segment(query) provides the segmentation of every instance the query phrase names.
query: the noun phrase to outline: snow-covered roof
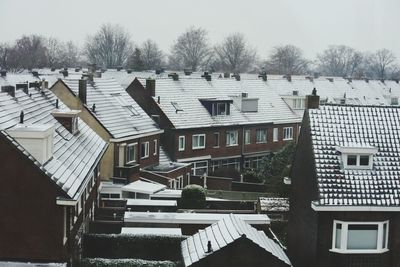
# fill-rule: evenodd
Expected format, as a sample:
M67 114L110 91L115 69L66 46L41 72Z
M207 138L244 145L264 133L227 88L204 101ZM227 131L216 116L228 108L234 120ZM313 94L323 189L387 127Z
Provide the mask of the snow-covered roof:
M384 106L352 106L329 105L309 110L309 118L319 194L318 205L341 206L400 206L400 108ZM373 162L372 169L353 170L345 169L341 166L341 157L338 147L348 147L355 143L358 148L362 143L367 148L373 147L378 149L377 153L373 155Z
M95 112L92 112L104 127L111 133L114 138L123 138L138 135L148 134L149 135L163 132L156 125L154 122L143 110L123 89L113 78L94 78L94 83L87 81L87 105L90 109L95 103ZM79 90L79 79L67 79L69 78L63 80L68 87L77 95Z
M300 122L300 117L293 112L276 92L267 87L262 80L247 80L237 81L233 79L215 79L208 81L202 78L182 79L175 81L169 78L160 78L156 80L155 101L160 97L160 107L172 123L177 128L192 128L254 124ZM206 99L215 99L232 100L242 95L242 93L247 93L247 98L258 98L258 111L254 112L242 112L238 106L234 103L230 105L230 115L226 115L212 116L202 103L201 100ZM145 80L141 80L141 84L145 84Z
M177 201L175 200L158 200L140 199L127 199L127 206L157 206L172 207L176 207L177 205Z
M209 213L195 213L161 212L125 212L124 217L124 222L147 223L153 223L176 224L211 224L219 221L226 217L229 217L229 214ZM253 225L261 225L270 224L270 220L268 216L264 214L237 214L237 216L246 222Z
M181 248L184 264L186 266L190 266L212 254L221 250L233 243L243 238L248 239L258 246L265 250L265 252L270 254L287 264L290 267L291 263L287 256L281 247L271 239L267 237L263 231L259 231L251 226L243 220L238 215L230 214L203 230L199 230L199 232L181 242ZM211 242L213 252L207 252L208 248L208 241ZM245 255L248 256L256 256L254 255Z
M181 236L182 232L180 228L157 228L153 227L149 228L133 227L122 227L121 232L121 234L141 235L172 235Z
M181 196L182 190L172 189L167 189L160 191L152 195L151 196L151 197L164 198L180 198Z
M266 212L285 212L289 211L289 199L287 198L274 198L260 197L258 201L259 201L261 211Z
M82 190L82 186L90 177L89 175L93 173L93 169L99 162L107 145L90 127L85 124L82 120L78 119L78 124L79 132L73 135L53 117L52 112L57 111L55 104L57 97L49 90L44 90L42 95L40 90L31 88L28 95L21 90L16 90L15 97L11 97L8 93L0 93L0 134L4 136L49 177L71 198L77 198ZM19 124L20 115L20 111L24 111L24 124L28 125L45 124L55 125L54 140L54 147L53 156L46 162L41 164L21 145L7 133L7 130L13 128ZM68 111L70 110L59 100L59 110Z
M166 186L165 185L147 182L145 182L138 180L122 187L121 190L127 192L132 192L136 193L149 194L149 195L154 194L166 188Z

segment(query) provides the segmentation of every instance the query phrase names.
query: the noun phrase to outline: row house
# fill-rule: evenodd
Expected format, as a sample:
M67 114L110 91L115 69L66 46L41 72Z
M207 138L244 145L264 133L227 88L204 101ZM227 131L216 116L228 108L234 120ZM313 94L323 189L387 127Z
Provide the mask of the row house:
M170 78L146 79L135 79L126 90L131 97L155 120L164 131L161 141L172 160L179 162L192 163L192 174L199 175L224 167L230 167L239 170L246 168L257 168L263 157L271 152L279 150L288 142L296 141L301 119L285 103L274 91L266 87L262 80L248 80L214 79L206 73L203 78L180 78L178 74L172 74Z
M140 107L131 98L124 96L124 93L120 86L112 79L100 78L94 78L90 74L88 78L78 79L69 78L58 81L49 89L56 95L68 106L73 109L81 110L80 117L109 144L109 146L102 161L101 167L103 180L107 180L111 178L125 178L129 181L133 181L139 179L140 168L148 166L157 165L159 161L159 145L160 135L162 132Z
M288 244L289 253L294 266L304 267L323 266L336 266L351 267L355 266L378 267L392 267L400 265L400 179L400 153L399 149L400 135L399 127L400 111L399 107L381 106L326 105L307 110L305 114L291 173L291 186Z
M79 117L79 110L70 110L47 89L31 88L27 84L22 88L17 90L12 86L4 86L0 95L0 199L2 203L0 207L1 218L0 223L0 260L12 261L68 262L79 253L82 233L88 231L88 222L93 218L98 199L98 190L100 182L100 162L107 148L107 144L83 121Z

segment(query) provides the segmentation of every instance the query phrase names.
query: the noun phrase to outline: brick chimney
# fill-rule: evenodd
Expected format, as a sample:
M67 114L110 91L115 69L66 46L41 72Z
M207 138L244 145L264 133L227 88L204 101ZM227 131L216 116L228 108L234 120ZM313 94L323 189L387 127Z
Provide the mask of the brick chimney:
M155 96L156 84L156 80L154 79L149 78L147 79L146 80L146 89L150 95L150 96L154 97Z
M179 75L176 73L172 73L168 74L168 77L173 77L171 78L175 81L178 81L179 79Z
M6 77L7 75L7 71L5 70L1 70L0 73L1 77Z
M307 95L306 98L306 109L317 109L319 108L320 100L320 96L317 95L317 93L316 88L314 88L311 95Z
M83 104L87 104L87 80L85 79L80 79L79 82L79 87L78 96L79 98Z

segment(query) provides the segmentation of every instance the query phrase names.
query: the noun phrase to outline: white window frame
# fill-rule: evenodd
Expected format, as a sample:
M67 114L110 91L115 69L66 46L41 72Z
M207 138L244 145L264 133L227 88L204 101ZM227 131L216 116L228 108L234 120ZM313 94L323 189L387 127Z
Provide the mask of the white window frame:
M63 228L63 244L65 245L68 239L67 236L67 230L69 221L67 215L67 208L65 205L63 208L63 225L64 223Z
M244 133L244 144L247 145L251 144L251 130L245 130Z
M278 142L279 140L279 128L273 128L273 142Z
M226 146L229 147L234 146L238 146L238 132L237 130L235 131L226 131ZM232 144L231 141L231 140L233 140ZM233 139L230 138L233 137Z
M267 141L268 137L267 139L268 132L266 128L262 129L257 129L256 132L256 143L258 144L267 143ZM263 131L265 132L265 140L259 141L258 134L259 132Z
M346 221L334 220L333 222L332 241L332 245L330 251L338 253L347 254L369 254L384 253L390 250L388 248L389 230L389 220L383 221L366 222L362 221ZM378 225L377 245L377 249L347 249L348 235L348 225ZM338 224L342 225L341 233L340 248L336 248L336 229ZM384 226L386 223L386 232L384 235ZM386 243L383 246L383 241ZM386 240L383 239L385 235Z
M213 147L216 148L220 147L220 133L219 132L215 132L213 133L214 141ZM215 137L218 136L218 143L219 144L215 145Z
M148 141L146 142L142 142L141 145L141 150L140 155L141 153L141 159L144 159L149 157L149 143ZM144 143L144 156L142 156L142 146Z
M372 169L373 161L372 155L368 154L360 154L352 153L350 154L343 154L342 157L343 161L343 165L345 169ZM369 164L367 165L360 165L360 156L368 156L369 158ZM348 165L348 156L356 156L356 165Z
M200 149L204 149L205 147L206 142L206 138L205 134L196 134L192 135L192 148L193 150ZM203 145L200 145L200 141L201 137L205 140L204 141ZM194 138L198 138L198 142L197 140L198 145L197 146L193 145L195 144L194 140L196 139Z
M132 144L127 144L126 147L126 154L125 152L126 160L126 164L135 163L137 160L137 143L130 143ZM129 149L133 147L134 149L134 158L133 160L129 160L131 159L127 156L129 155L128 152Z
M193 162L192 165L193 166L192 169L192 174L196 176L196 170L200 169L204 169L204 168L206 169L205 173L208 173L208 161L199 161L197 162ZM203 164L206 163L206 164L207 165L203 166L198 167L197 165L199 164ZM204 174L204 173L205 172L198 174L197 175L200 176Z
M178 141L178 151L185 151L185 136L179 136ZM181 145L182 143L182 147Z
M293 109L304 109L305 105L305 99L303 98L293 98Z
M289 140L293 140L293 127L284 127L283 130L283 139L284 141Z
M157 155L158 151L158 143L157 139L154 139L153 143L154 141L154 151L153 155Z

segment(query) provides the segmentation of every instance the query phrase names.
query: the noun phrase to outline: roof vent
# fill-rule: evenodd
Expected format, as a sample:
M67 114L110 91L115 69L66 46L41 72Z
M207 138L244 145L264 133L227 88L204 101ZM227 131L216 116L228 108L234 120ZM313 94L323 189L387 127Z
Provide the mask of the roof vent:
M299 92L298 90L293 90L292 94L294 95L292 96L298 96Z
M172 73L168 74L168 77L173 77L171 78L175 81L178 81L179 79L179 75L176 73Z
M71 134L75 134L79 132L78 125L78 115L80 112L79 110L59 111L58 110L51 113L57 121L65 127Z
M212 245L211 246L211 241L208 241L207 246L207 253L209 253L213 252Z
M207 81L211 81L212 77L211 76L208 72L204 72L204 73L201 77L205 78Z
M53 125L43 124L31 125L19 124L11 129L7 130L7 133L12 137L26 150L38 161L42 164L46 163L53 155L53 143L54 127Z

